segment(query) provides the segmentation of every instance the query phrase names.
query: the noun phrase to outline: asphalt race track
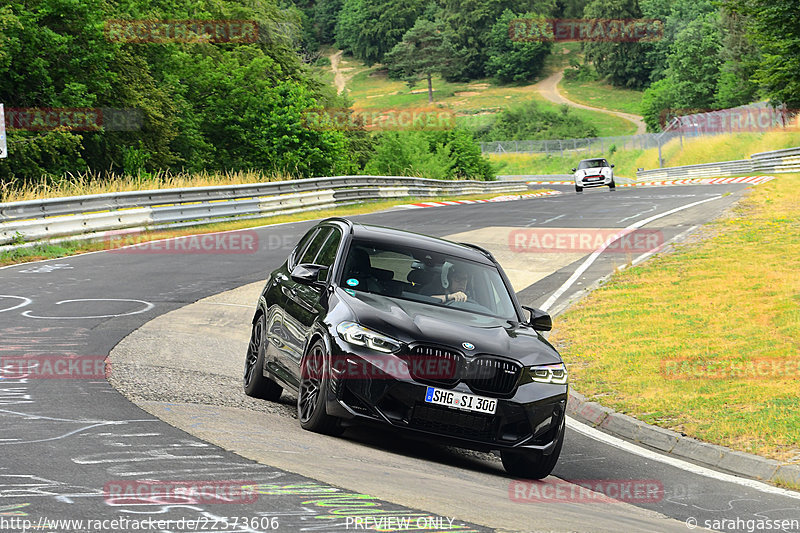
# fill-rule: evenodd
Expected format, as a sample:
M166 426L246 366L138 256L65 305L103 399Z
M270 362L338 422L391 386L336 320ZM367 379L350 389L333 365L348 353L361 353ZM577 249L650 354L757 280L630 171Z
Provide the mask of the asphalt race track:
M118 368L122 390L143 406L144 411L112 387L101 373L86 379L41 379L0 373L0 531L165 531L344 531L348 530L485 531L688 531L687 524L703 527L707 520L741 521L723 531L747 531L747 521L800 519L800 494L760 484L730 482L712 474L665 463L649 450L634 454L570 423L562 455L553 476L542 484L519 484L504 475L498 457L407 440L387 432L350 429L339 440L301 431L293 417L293 398L285 393L281 404L271 404L244 397L237 383L245 352L240 349L253 305L252 292L283 259L312 221L257 229L258 253L100 252L0 269L0 358L67 356L94 361L105 359L117 345L128 347ZM389 211L361 216L357 220L440 236L472 236L474 242L505 244L515 231L537 228L624 228L653 217L647 228L667 240L684 238L692 229L724 212L747 190L745 184L597 189L574 195L568 187L550 186L565 194L519 201ZM497 258L507 269L523 303L559 311L567 301L639 254L606 252L587 264L588 251L574 251L548 254L500 253ZM563 497L536 501L539 489L573 486L560 480L587 480L620 486L628 479L658 485L657 496L618 504ZM143 479L211 485L221 489L247 485L249 492L230 490L172 499L135 491ZM162 326L182 313L204 319L171 335ZM147 331L160 331L162 336L138 345ZM82 524L56 524L65 519L83 520ZM110 379L117 379L113 358ZM189 360L196 368L177 365ZM204 347L211 356L197 356Z

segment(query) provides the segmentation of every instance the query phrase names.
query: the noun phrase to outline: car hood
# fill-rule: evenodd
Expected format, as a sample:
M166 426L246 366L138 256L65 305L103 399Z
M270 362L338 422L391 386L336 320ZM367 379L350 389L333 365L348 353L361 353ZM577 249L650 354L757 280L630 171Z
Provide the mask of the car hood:
M546 364L561 362L561 358L553 347L541 338L532 328L502 319L396 298L361 292L350 295L339 289L339 299L349 307L356 321L369 328L397 339L405 343L418 342L447 346L466 354L492 354L510 357L525 365ZM475 345L473 350L464 349L463 342Z

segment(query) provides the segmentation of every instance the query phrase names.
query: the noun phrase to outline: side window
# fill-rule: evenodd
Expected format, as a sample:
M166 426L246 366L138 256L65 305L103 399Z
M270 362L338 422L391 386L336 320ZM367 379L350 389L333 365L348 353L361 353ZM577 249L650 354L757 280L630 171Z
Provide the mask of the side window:
M297 245L292 251L289 257L289 269L293 268L298 262L299 254L301 254L310 240L317 230L315 226L305 234L301 239Z
M314 263L315 258L325 242L328 236L331 232L332 228L328 227L326 228L321 228L314 236L308 246L302 254L301 258L299 259L298 264L303 263Z
M328 237L322 246L314 261L314 263L325 266L330 267L335 260L340 242L341 242L341 234L339 230L334 228L329 234Z

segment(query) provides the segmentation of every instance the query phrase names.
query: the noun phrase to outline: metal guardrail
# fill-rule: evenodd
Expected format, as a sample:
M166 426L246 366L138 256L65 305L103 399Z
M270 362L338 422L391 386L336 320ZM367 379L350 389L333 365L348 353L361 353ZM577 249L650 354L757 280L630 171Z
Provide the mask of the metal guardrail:
M800 147L752 154L750 159L693 165L670 167L652 170L638 171L636 175L638 180L700 178L734 176L755 173L773 173L800 172Z
M216 222L265 217L334 207L371 199L524 192L530 189L525 182L504 182L452 181L418 178L374 176L338 176L265 183L226 186L138 191L14 202L0 203L0 245L23 245L28 242L67 236L102 237L101 232L187 226Z

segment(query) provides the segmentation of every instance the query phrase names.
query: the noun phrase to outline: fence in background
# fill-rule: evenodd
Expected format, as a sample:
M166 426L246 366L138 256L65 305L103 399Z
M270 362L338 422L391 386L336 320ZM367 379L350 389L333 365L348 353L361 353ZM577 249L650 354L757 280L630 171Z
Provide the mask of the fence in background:
M495 141L480 143L482 153L534 153L568 155L596 155L605 154L613 147L617 150L623 150L659 148L673 139L703 137L740 132L761 132L772 131L778 128L797 128L797 117L784 109L770 107L766 101L734 108L677 116L668 123L662 132L623 136L543 140Z

